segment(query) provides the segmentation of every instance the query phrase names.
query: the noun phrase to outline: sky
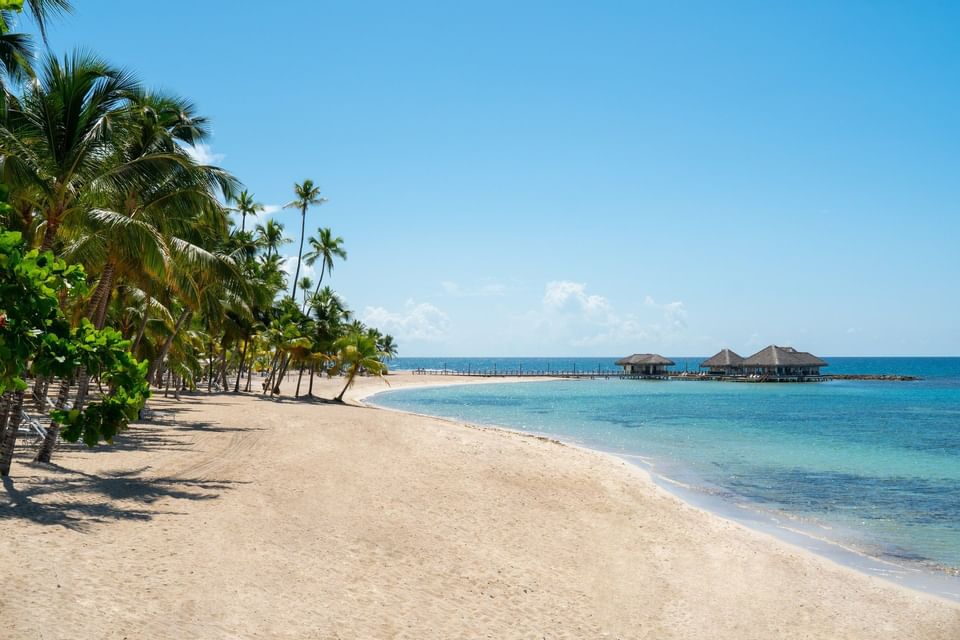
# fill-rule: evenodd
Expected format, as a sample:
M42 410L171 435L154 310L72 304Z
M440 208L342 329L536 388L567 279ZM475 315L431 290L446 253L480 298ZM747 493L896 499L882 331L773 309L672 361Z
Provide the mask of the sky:
M213 122L213 137L198 154L234 173L297 239L300 215L281 206L293 199L292 184L311 177L329 200L306 215L308 235L323 225L343 237L349 260L337 264L328 281L360 319L396 336L402 356L619 356L636 352L707 356L726 346L746 355L772 342L823 355L960 355L960 117L960 2L752 2L257 2L218 0L184 3L75 0L75 11L51 28L50 47L59 54L79 46L135 71L145 84L189 97Z

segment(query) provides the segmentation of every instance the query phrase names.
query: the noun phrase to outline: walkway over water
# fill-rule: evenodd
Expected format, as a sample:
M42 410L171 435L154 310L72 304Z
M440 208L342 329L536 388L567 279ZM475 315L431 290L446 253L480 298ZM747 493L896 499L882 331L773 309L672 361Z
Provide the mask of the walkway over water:
M668 372L662 375L651 375L631 374L607 370L567 370L563 371L545 370L526 370L521 368L509 370L498 369L484 370L430 369L419 368L411 371L417 375L430 375L476 377L554 378L559 379L615 379L650 380L718 381L753 383L764 382L819 382L831 379L830 375L810 376L763 376L759 375L745 376L724 376L686 371L678 372ZM845 375L844 379L869 379L868 376ZM908 379L906 376L886 379Z

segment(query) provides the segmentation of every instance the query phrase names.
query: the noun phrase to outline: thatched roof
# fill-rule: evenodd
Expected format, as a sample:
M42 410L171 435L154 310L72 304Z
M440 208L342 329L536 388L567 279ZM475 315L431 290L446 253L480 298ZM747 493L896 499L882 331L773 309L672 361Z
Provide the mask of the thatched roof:
M744 358L736 353L729 349L725 348L710 358L701 363L700 367L720 367L739 366L743 363Z
M759 366L763 367L786 366L800 366L815 367L828 366L828 363L807 352L801 352L789 347L783 347L771 345L764 349L744 359L742 363L745 366Z
M670 366L676 363L658 354L634 354L617 361L615 364L619 366L630 365L663 365Z

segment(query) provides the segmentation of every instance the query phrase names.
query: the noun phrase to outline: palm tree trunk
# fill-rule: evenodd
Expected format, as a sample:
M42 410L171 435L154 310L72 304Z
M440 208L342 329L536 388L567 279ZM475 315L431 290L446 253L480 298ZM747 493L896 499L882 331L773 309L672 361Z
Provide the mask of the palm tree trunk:
M61 425L55 421L52 421L48 428L42 445L34 459L35 462L49 463L60 433ZM64 379L61 384L56 403L56 408L60 410L64 409L69 398L69 393L71 382L69 379Z
M24 398L24 392L21 390L13 393L13 397L10 403L9 415L6 428L3 435L3 439L0 443L0 476L8 476L23 414L22 409Z
M315 296L319 294L319 292L325 271L326 263L325 259L321 256L321 272L314 294Z
M252 381L253 363L252 361L256 356L255 352L251 357L251 361L247 367L247 381L245 387L245 392L251 392Z
M149 310L152 299L149 294L146 299L142 318L135 337L130 348L131 353L135 354L144 334L149 318Z
M116 267L113 261L108 261L104 268L97 286L88 304L86 315L97 328L102 328L102 324L99 324L100 310L104 299L109 297L109 294L112 289L114 273Z
M249 343L249 339L244 341L244 346L241 355L235 384L234 393L238 393L239 391L240 381L242 376L244 363L245 363L246 355Z
M282 353L279 348L278 348L270 364L268 371L268 377L264 384L262 393L265 395L267 393L267 389L272 389L274 378L276 374L278 361Z
M302 209L302 213L301 236L298 254L298 260L295 278L294 279L293 290L291 296L295 302L295 298L301 263L305 233L305 223L306 205Z
M336 402L343 402L343 397L347 389L351 386L356 375L360 367L355 365L351 369L348 378L347 382L344 387L340 393L336 398Z
M160 353L152 362L148 371L147 380L151 381L166 358L172 345L173 340L181 328L192 314L192 311L185 309L178 320L171 335L165 341ZM162 381L156 385L160 386Z
M298 380L295 393L295 397L299 397L299 393L304 370L305 366L305 362L301 362L299 371Z
M227 377L227 370L228 366L227 351L225 347L220 360L220 368L218 374L218 384L220 384L224 393L229 389L229 383Z
M312 391L313 387L314 375L316 367L316 363L311 363L309 381L308 392L307 396L311 397L313 396Z
M89 302L87 310L87 316L94 324L95 328L102 329L105 323L106 310L112 291L116 266L113 261L108 261L104 269L94 293ZM82 409L88 394L90 376L86 369L81 367L78 373L78 387L76 404L75 409Z
M51 251L53 246L59 225L59 214L56 216L48 216L46 222L46 226L42 243L40 247L40 252Z
M210 343L210 349L208 353L208 394L212 393L213 373L213 352L214 346L212 340Z
M280 386L283 381L283 378L287 371L288 366L293 356L288 356L282 359L282 364L279 375L278 375L273 388L272 393L275 394L280 394L281 391Z
M8 423L14 396L13 392L5 392L0 395L0 442L2 442Z

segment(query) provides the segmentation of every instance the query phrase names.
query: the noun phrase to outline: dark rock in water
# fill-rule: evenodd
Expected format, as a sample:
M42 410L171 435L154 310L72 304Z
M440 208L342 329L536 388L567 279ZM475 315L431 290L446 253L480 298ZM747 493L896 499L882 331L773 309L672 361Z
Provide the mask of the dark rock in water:
M867 380L890 381L915 381L923 379L919 376L892 374L831 374L828 378L836 380Z

